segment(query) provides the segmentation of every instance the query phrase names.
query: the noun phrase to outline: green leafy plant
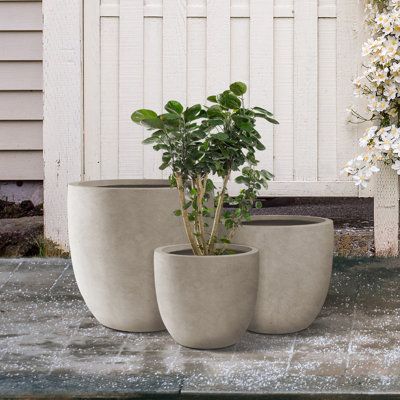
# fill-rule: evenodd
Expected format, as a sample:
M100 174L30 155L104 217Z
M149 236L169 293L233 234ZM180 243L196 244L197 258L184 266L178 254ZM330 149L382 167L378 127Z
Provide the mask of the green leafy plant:
M185 109L179 102L172 100L165 105L165 113L159 115L151 110L143 109L135 111L132 115L133 122L141 125L153 132L143 143L153 145L154 150L162 152L161 170L171 169L170 181L172 186L178 188L180 208L175 211L175 215L182 217L188 239L195 255L205 255L226 254L228 245L243 221L251 219L250 211L255 206L260 208L261 204L256 198L262 187L266 188L273 175L267 171L255 169L257 165L256 152L266 149L261 140L261 136L256 129L256 119L263 119L273 124L278 124L272 113L260 107L246 108L244 98L247 88L243 82L235 82L225 92L208 98L211 106L194 105ZM235 180L243 186L238 195L233 197L228 195L228 186L232 172L241 171ZM215 181L222 180L222 185L217 189ZM226 202L234 208L223 210ZM210 198L214 200L213 206L209 206Z

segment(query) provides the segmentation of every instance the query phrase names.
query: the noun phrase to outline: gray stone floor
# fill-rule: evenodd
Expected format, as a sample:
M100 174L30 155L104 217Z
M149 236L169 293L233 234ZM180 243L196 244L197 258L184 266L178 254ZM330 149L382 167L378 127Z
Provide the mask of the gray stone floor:
M307 330L297 334L284 336L265 336L248 333L238 345L221 351L197 351L179 347L165 332L152 334L129 334L113 331L99 325L86 308L75 283L70 262L59 260L0 260L0 398L85 398L214 399L222 397L228 399L256 398L275 399L321 399L358 398L400 399L400 265L398 261L349 260L337 259L331 289L323 311L317 321Z

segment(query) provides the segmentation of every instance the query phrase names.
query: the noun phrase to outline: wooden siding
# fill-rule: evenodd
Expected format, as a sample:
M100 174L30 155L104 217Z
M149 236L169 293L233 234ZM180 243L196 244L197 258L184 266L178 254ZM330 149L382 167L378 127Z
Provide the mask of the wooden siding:
M339 171L345 161L357 151L357 129L346 123L346 108L353 103L351 81L358 74L362 36L360 20L363 10L359 0L94 0L85 4L85 133L84 142L85 164L85 179L118 178L155 178L164 176L157 168L159 156L141 143L147 132L131 123L129 114L136 108L143 107L161 110L164 102L172 97L185 103L204 102L205 96L224 89L231 81L242 80L251 83L246 100L273 110L281 124L276 127L259 123L267 150L259 155L261 165L275 174L275 180L266 194L273 195L358 196L358 190Z
M43 110L42 37L42 6L41 1L0 0L0 180L43 180L42 131Z

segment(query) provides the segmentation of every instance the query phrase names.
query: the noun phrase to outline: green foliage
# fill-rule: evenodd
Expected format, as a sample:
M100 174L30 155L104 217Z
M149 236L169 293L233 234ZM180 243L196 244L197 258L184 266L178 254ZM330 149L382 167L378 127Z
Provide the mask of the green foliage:
M195 105L185 109L178 101L172 100L165 105L165 113L159 115L151 110L141 109L132 113L132 121L143 126L153 133L143 143L153 145L153 150L162 152L161 170L169 168L171 172L170 181L172 186L178 188L180 196L180 210L175 211L175 215L182 217L189 240L196 255L218 254L225 251L225 247L216 244L228 245L243 220L249 220L251 208L260 204L257 200L257 196L262 187L266 187L272 176L268 171L257 171L256 151L263 151L265 147L256 128L257 119L263 119L273 124L278 124L272 113L260 107L246 108L243 95L247 92L247 86L241 82L234 82L227 91L207 98L213 105L207 106ZM227 186L232 173L239 171L236 182L244 186L238 196L230 197L227 192ZM216 192L214 208L209 208L209 199L217 188L210 176L221 178L223 182L222 187ZM218 233L221 222L225 225L226 236L220 237ZM236 207L233 211L223 211L223 206L226 202ZM207 222L213 219L211 232L207 231Z

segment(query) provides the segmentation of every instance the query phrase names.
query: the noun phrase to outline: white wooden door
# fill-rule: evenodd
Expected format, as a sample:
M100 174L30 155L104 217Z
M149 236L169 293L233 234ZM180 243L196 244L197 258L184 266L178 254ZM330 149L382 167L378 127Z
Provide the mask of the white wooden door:
M157 178L163 175L157 168L159 156L148 146L140 144L147 133L129 120L132 110L144 107L161 111L163 103L172 98L187 104L204 103L207 95L223 90L233 81L241 80L250 84L247 100L251 105L260 105L273 110L281 125L275 127L265 124L260 127L267 150L259 155L262 165L276 175L267 194L273 196L357 196L358 192L353 183L339 175L340 168L357 152L357 127L347 124L347 109L353 102L351 81L359 72L360 62L362 3L356 0L84 0L84 111L85 115L84 138L84 179L137 178Z

